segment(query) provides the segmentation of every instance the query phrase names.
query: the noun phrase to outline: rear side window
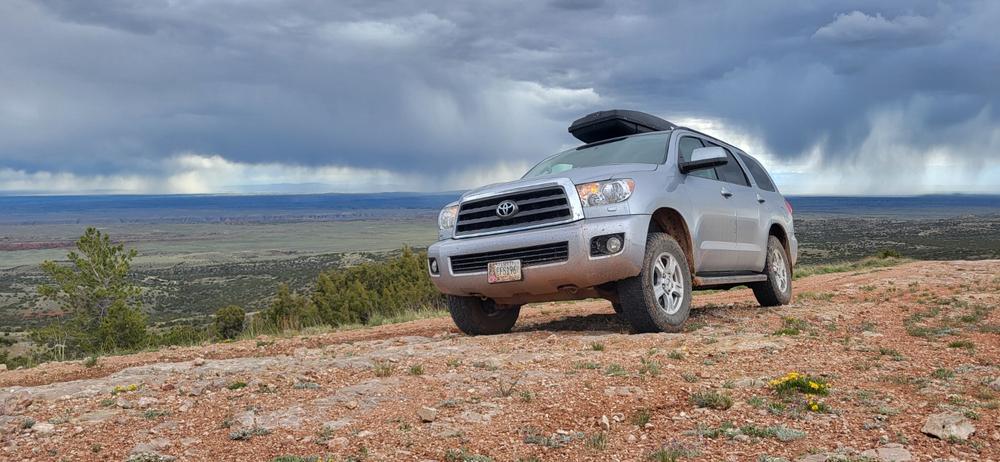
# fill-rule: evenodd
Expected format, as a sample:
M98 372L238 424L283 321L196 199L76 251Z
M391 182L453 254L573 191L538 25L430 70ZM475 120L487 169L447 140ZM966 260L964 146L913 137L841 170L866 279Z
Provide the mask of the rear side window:
M765 191L778 192L778 188L775 187L763 166L752 157L740 153L740 157L747 166L747 170L751 170L749 175L753 177L753 181L757 183L757 187Z
M741 153L740 157L747 167L751 175L759 188L766 191L777 192L776 188L769 176L761 164L754 159Z
M678 144L679 162L684 162L690 159L692 153L695 149L704 147L702 141L698 138L688 136L684 136L679 140ZM715 169L701 169L689 173L689 175L715 180L718 179Z
M724 165L716 167L716 173L718 176L719 180L743 186L750 186L749 182L743 170L730 151L724 147L721 148L726 151L728 162Z

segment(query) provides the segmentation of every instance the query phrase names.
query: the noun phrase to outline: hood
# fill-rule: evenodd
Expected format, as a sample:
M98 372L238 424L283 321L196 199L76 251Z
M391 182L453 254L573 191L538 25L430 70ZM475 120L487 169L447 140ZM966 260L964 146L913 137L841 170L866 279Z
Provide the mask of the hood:
M618 164L574 169L548 175L538 176L501 183L495 183L471 190L463 194L463 198L468 195L492 191L492 190L501 191L517 187L521 184L534 183L542 180L556 178L566 178L575 184L579 184L617 178L627 178L630 173L637 172L649 172L657 169L658 164L648 164L633 163L629 164Z

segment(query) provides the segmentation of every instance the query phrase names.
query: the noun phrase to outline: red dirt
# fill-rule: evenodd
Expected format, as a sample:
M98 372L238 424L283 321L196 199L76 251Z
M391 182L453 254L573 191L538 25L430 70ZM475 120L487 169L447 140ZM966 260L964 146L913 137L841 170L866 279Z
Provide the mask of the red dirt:
M1000 333L1000 261L918 262L891 268L814 276L795 281L796 303L776 309L759 308L748 289L697 295L688 333L631 335L604 301L536 305L525 309L513 334L473 338L459 335L448 319L434 319L350 331L254 340L102 358L93 369L77 363L51 363L29 370L0 372L0 460L125 460L133 451L146 449L182 460L268 460L283 454L332 456L337 460L447 460L475 460L477 454L496 460L645 460L664 444L693 450L684 460L756 460L764 454L793 460L813 452L865 450L898 442L918 460L1000 460L1000 390ZM767 404L782 401L763 381L795 370L828 380L831 393L820 400L833 412L769 412ZM920 432L928 415L949 410L968 415L977 430L968 441L945 442ZM711 437L695 434L696 428L717 428L727 420L737 426L783 426L806 432L803 438L788 441L745 434ZM711 390L731 397L734 404L726 410L701 409L692 404L691 394ZM785 316L806 322L798 335L776 336ZM234 442L235 430L269 428L269 433ZM423 422L417 413L423 405L438 409L433 422ZM114 386L139 388L112 396ZM643 414L649 414L648 426L635 425ZM31 430L21 423L30 418L37 422Z

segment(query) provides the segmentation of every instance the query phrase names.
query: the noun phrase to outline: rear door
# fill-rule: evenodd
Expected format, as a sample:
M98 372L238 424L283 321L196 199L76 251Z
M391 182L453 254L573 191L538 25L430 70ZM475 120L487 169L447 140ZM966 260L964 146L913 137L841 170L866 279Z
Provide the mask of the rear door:
M725 189L724 184L719 180L715 169L702 169L685 174L683 180L683 185L692 204L693 216L692 231L693 243L699 265L696 271L705 272L732 270L731 260L736 246L737 230L736 215L728 197L724 195ZM685 134L678 140L678 161L682 162L689 159L693 150L706 146L701 138Z
M767 239L772 216L780 215L784 206L784 200L764 168L757 160L743 153L739 153L739 157L754 181L760 217L760 231L757 237L760 251L756 258L750 263L754 271L762 271L765 263Z

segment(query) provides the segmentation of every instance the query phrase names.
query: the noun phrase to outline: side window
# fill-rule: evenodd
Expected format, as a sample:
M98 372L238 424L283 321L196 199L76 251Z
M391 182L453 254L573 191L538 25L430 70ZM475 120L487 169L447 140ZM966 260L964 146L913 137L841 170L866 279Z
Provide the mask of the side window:
M691 158L691 155L694 150L705 146L699 138L688 136L684 136L679 140L678 145L679 162L683 162ZM703 169L690 172L689 175L715 180L718 179L715 169Z
M763 190L772 192L776 192L776 188L762 165L754 159L741 153L739 155L741 159L747 167L750 173L758 187Z
M724 165L716 167L716 172L720 180L731 183L744 186L750 186L748 178L731 152L727 149L723 147L727 154L728 162Z
M680 139L678 144L679 162L684 162L690 159L693 151L698 148L705 147L699 138L685 136Z

